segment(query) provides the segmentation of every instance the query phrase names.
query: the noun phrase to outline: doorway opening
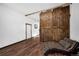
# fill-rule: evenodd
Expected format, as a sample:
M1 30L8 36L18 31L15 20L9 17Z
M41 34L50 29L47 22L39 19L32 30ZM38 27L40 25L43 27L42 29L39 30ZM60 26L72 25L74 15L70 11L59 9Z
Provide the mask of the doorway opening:
M25 36L26 34L26 39L32 38L32 24L25 23L27 24L25 24L26 26L26 33Z

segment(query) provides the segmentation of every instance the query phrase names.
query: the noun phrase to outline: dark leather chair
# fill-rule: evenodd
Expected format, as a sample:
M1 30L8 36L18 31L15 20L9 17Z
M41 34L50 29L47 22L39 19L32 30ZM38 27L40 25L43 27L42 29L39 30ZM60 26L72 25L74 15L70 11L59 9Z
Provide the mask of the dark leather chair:
M44 45L44 49L46 50L44 54L45 55L63 55L68 56L72 55L73 56L78 55L79 49L79 42L77 42L68 38L64 38L64 39L58 42L55 42L54 44L50 44L54 42L52 42L44 43L47 45ZM58 44L60 46L55 47L53 47L57 45ZM56 43L57 43L57 44L56 45ZM48 47L48 45L49 45L49 46Z

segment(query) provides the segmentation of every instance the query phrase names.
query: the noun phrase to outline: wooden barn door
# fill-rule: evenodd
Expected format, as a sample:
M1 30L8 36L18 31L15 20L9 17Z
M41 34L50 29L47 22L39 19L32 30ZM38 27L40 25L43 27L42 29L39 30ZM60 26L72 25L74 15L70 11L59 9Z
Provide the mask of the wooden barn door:
M44 41L58 41L64 39L65 37L69 38L70 37L69 30L70 29L69 26L70 12L69 6L64 6L66 7L61 7L55 8L53 11L49 10L45 11L47 12L41 12L40 17L40 35L41 39L39 40Z

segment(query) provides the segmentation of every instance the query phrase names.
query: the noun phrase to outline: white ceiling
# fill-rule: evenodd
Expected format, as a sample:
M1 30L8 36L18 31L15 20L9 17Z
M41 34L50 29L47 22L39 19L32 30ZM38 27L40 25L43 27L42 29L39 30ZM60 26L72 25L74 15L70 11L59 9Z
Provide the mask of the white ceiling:
M42 10L46 9L53 8L57 6L62 5L62 3L6 3L3 5L5 5L21 13L25 15L31 13Z
M24 15L24 17L27 13L28 14L42 10L44 10L56 7L62 5L64 3L4 3L5 7L6 5L7 7L12 9ZM39 21L39 14L32 14L34 15L29 16L29 18L34 20L35 21Z

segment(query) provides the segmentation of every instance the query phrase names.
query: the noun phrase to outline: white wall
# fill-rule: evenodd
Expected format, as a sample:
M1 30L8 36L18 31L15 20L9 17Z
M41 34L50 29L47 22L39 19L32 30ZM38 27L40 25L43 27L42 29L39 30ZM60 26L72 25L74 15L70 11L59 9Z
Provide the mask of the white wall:
M33 24L32 27L33 28L32 33L33 37L39 35L40 31L39 33L39 23L41 22L37 22ZM38 28L36 29L34 28L34 24L37 24L38 26Z
M32 21L32 20L27 18L23 15L14 10L9 8L6 6L2 4L0 4L0 48L14 43L25 39L25 23L29 23L33 25L34 21ZM33 29L34 31L34 28Z
M79 4L75 3L77 4L72 4L70 9L71 13L70 24L70 36L72 40L75 40L79 42Z

